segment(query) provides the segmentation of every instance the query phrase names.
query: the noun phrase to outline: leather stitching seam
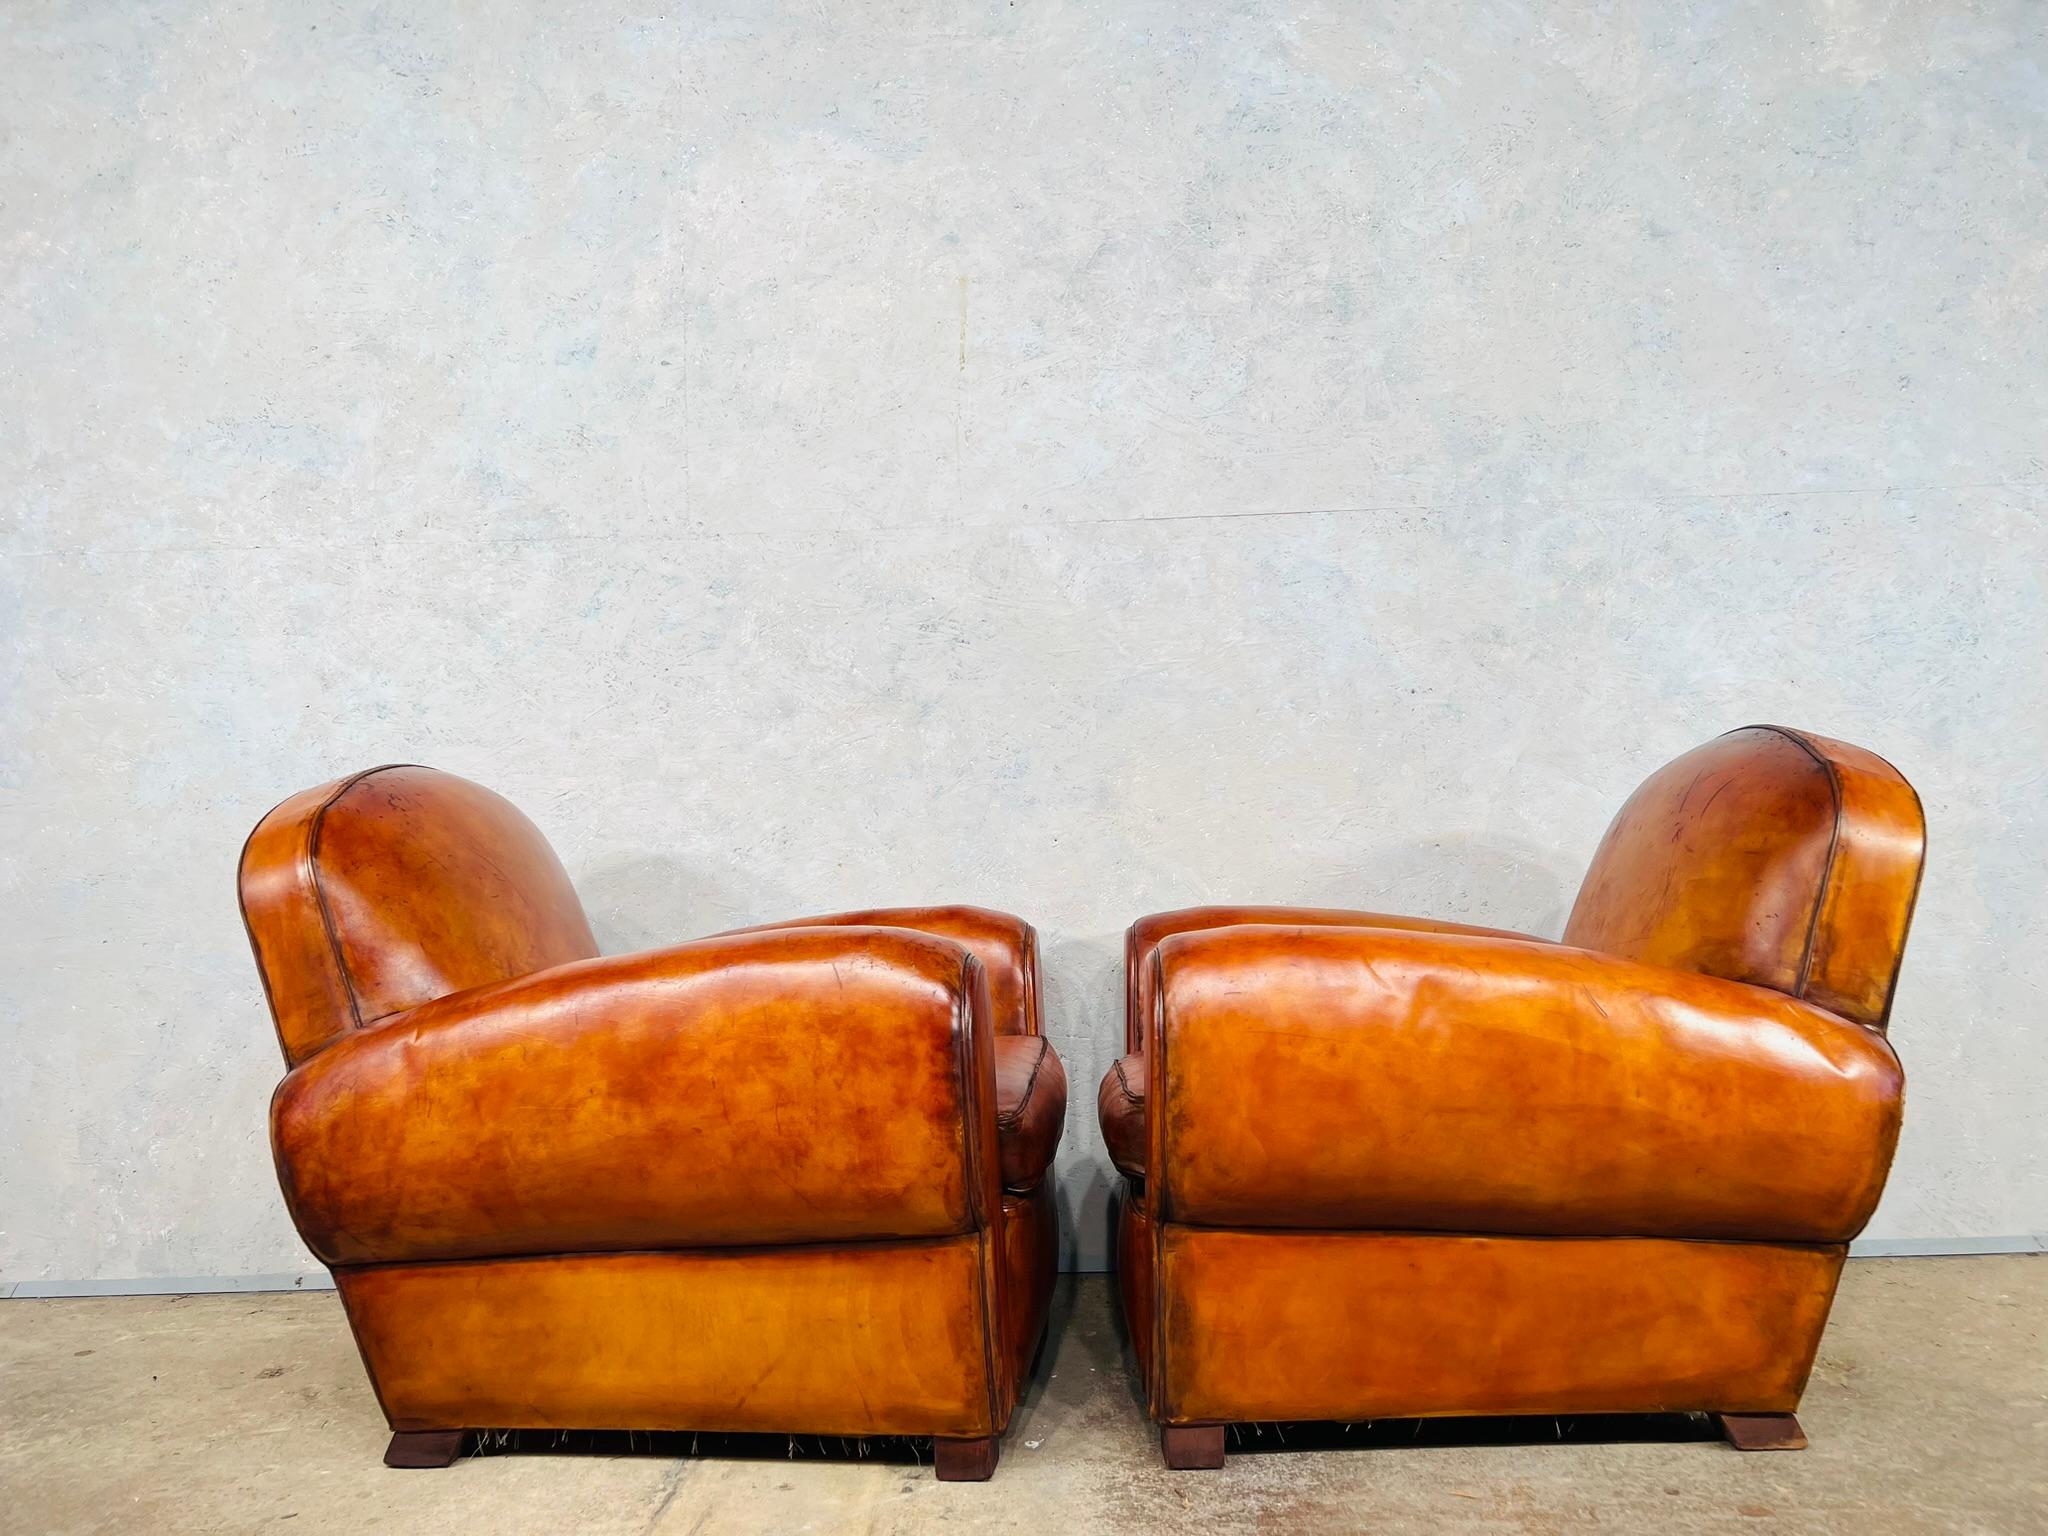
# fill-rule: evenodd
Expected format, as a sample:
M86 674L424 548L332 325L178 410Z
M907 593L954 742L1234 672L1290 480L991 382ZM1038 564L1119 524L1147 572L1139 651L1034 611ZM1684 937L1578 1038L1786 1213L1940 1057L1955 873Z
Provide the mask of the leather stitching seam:
M1116 1080L1119 1090L1128 1102L1135 1107L1142 1107L1145 1102L1145 1096L1131 1088L1124 1066L1124 1059L1120 1059L1112 1066L1112 1073Z
M345 780L316 810L310 823L306 856L317 907L336 967L346 992L356 1028L364 1028L359 996L346 962L320 872L318 857L321 834L327 812L361 782L377 774L399 768L420 766L412 764L384 764L360 772Z
M1792 995L1803 1000L1808 994L1813 963L1831 885L1834 879L1845 815L1845 796L1837 767L1798 732L1774 725L1758 727L1773 732L1792 742L1821 768L1829 788L1833 811L1829 846L1818 885Z
M1041 1070L1051 1047L1040 1037L1029 1037L1039 1040L1040 1049L1027 1080L1024 1090L1013 1110L999 1112L997 1118L998 1127L1005 1130L1014 1130L1022 1121L1031 1101Z

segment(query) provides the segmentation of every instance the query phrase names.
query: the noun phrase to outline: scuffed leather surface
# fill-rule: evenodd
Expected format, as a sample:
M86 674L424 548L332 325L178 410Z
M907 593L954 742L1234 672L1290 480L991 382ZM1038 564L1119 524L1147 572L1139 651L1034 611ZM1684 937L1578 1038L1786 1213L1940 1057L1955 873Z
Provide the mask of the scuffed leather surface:
M740 1255L698 1252L586 1255L341 1269L336 1278L381 1402L393 1427L634 1428L783 1433L984 1435L1001 1430L994 1415L978 1283L983 1238L969 1234L915 1242L767 1249Z
M1063 1129L1068 1088L1063 1065L1049 1043L1039 1036L1001 1035L994 1040L996 1123L1003 1186L1012 1193L1025 1193L1037 1187L1049 1169Z
M1243 927L1182 934L1161 943L1163 1058L1153 1064L1165 1150L1154 1215L1212 1225L1844 1241L1860 1230L1878 1200L1899 1129L1902 1079L1897 1060L1877 1033L1771 991L1545 944L1377 929Z
M1117 1060L1104 1076L1098 1092L1098 1119L1113 1166L1130 1178L1142 1180L1145 1172L1148 1126L1146 1111L1147 1081L1147 1057L1142 1053L1133 1053Z
M1153 954L1161 940L1180 933L1243 925L1261 925L1371 927L1530 939L1527 935L1424 918L1346 909L1290 907L1265 905L1211 905L1157 913L1140 918L1127 929L1125 950L1126 996L1126 1051L1143 1051L1153 1005Z
M328 1264L954 1234L976 1225L982 1205L970 1166L970 1009L987 1006L978 966L953 943L901 930L860 929L740 935L627 958L587 961L443 999L376 1027L351 1033L288 1075L273 1101L273 1140L289 1206L308 1245Z
M864 926L901 927L953 939L974 953L988 975L994 1024L999 1034L1040 1034L1042 1021L1036 931L1029 923L1009 914L977 907L954 905L925 907L873 909L779 922L735 931L756 932L815 926Z
M1843 1257L1843 1248L1642 1239L1496 1238L1387 1233L1247 1233L1168 1226L1163 1235L1166 1375L1159 1417L1166 1422L1669 1411L1782 1412L1795 1408L1813 1360Z

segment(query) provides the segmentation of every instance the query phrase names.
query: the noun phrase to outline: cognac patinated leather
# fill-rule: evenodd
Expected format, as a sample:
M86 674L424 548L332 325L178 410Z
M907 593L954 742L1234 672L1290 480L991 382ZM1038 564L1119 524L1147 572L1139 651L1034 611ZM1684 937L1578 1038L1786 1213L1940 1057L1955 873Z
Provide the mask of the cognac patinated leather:
M1065 1074L1039 1030L1035 934L1017 918L967 907L878 910L727 934L641 955L601 958L561 864L520 812L479 786L424 768L394 766L294 796L265 818L247 844L239 876L244 912L288 1065L272 1105L273 1146L288 1207L307 1245L333 1270L380 1403L400 1438L460 1428L660 1428L938 1436L945 1468L989 1467L1045 1324L1057 1254L1049 1171L1064 1118Z
M1022 1195L1038 1187L1049 1168L1064 1124L1067 1090L1064 1068L1048 1042L1038 1036L999 1036L994 1043L996 1108L1004 1190Z
M1036 932L1029 924L1004 913L964 906L869 910L799 919L738 930L742 933L772 932L801 927L838 926L884 926L908 928L953 940L977 956L988 979L994 1024L998 1034L1039 1036L1042 1026Z
M1126 935L1126 977L1127 983L1126 1048L1134 1053L1145 1049L1142 1021L1151 1015L1156 977L1152 959L1160 942L1176 934L1236 926L1277 924L1294 927L1362 927L1522 939L1530 936L1507 931L1387 914L1340 909L1237 905L1196 907L1146 916L1131 925Z
M1759 726L1723 737L1659 771L1627 803L1599 848L1561 944L1486 929L1329 909L1204 908L1143 918L1128 934L1128 1045L1097 1097L1103 1132L1120 1171L1119 1285L1154 1416L1172 1427L1267 1419L1674 1410L1787 1415L1799 1402L1847 1246L1877 1205L1899 1132L1903 1076L1883 1033L1919 878L1924 836L1917 796L1881 758L1823 737Z
M1147 1062L1144 1053L1133 1053L1117 1060L1103 1079L1098 1095L1098 1118L1113 1165L1126 1176L1140 1180L1144 1177L1147 1135Z
M1559 946L1373 929L1260 927L1183 934L1161 944L1158 963L1170 1002L1154 1214L1191 1225L1847 1241L1874 1210L1897 1137L1902 1077L1890 1047L1875 1032L1777 993Z

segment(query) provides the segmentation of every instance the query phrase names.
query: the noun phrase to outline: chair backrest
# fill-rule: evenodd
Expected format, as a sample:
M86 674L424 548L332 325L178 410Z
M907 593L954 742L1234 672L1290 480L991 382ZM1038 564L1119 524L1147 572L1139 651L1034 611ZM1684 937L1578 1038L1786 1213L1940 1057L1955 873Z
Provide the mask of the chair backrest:
M385 766L295 795L263 817L243 849L238 878L241 906L286 1059L295 1065L346 1031L454 992L517 977L598 953L587 918L557 857L534 825L505 799L461 778L419 766Z
M1634 960L1770 987L1878 1029L1886 1024L1924 860L1924 816L1916 793L1892 765L1861 748L1780 727L1756 725L1723 735L1657 771L1630 798L1608 830L1593 860L1564 933L1564 943Z

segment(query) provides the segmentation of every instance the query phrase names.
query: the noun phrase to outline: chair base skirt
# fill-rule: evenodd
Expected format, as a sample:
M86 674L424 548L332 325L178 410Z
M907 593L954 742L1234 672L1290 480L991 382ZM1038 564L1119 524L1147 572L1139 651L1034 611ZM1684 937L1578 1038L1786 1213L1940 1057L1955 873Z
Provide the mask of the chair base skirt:
M1845 1254L1845 1246L1623 1238L1554 1238L1197 1229L1167 1225L1158 1238L1154 1350L1161 1366L1150 1392L1156 1417L1169 1426L1272 1420L1339 1420L1474 1415L1711 1412L1735 1419L1793 1413L1809 1374Z
M340 1269L335 1277L380 1402L396 1434L388 1458L395 1465L443 1465L462 1429L634 1429L844 1435L938 1436L977 1442L999 1433L990 1381L984 1245L980 1233L949 1238L852 1246L591 1255Z

